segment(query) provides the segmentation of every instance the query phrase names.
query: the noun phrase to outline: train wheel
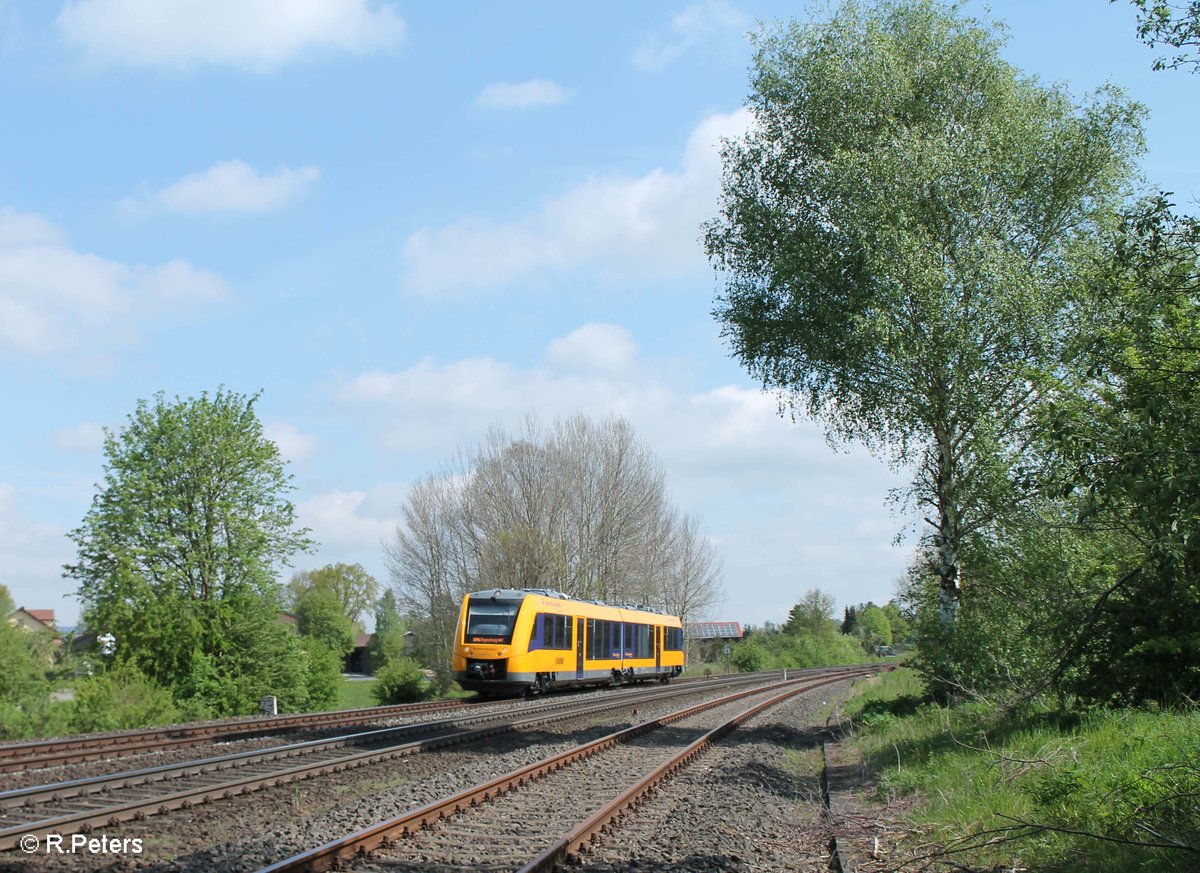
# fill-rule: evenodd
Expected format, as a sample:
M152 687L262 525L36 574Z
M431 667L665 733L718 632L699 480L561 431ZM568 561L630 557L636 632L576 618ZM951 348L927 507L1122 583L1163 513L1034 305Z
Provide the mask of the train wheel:
M549 674L543 673L538 673L535 678L534 684L526 687L525 696L528 697L545 694L551 689L551 683Z

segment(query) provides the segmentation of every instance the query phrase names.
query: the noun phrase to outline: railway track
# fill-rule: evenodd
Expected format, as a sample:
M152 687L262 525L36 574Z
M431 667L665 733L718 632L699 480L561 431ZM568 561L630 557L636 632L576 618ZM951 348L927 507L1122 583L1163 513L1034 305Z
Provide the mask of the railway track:
M801 693L875 671L863 670L776 683L771 686L735 692L605 736L559 755L555 755L274 864L259 873L329 870L379 852L378 863L388 870L549 871L571 854L579 853L633 809L659 785L721 737L766 708Z
M697 693L729 685L762 682L761 677L734 677L665 690L654 689L604 695L583 704L566 696L512 710L380 729L174 764L0 792L0 850L12 848L22 836L75 833L237 795L322 774L368 765L391 758L533 727L537 725L627 707L631 702Z
M187 725L0 745L0 772L15 772L206 744L214 742L239 740L311 729L359 724L452 711L470 706L473 700L441 700L416 704L397 705L318 713L277 716Z
M302 731L407 718L463 709L486 702L478 699L459 699L314 713L308 713L179 725L158 728L14 743L0 744L0 773L26 771L222 742L228 742ZM677 679L674 684L680 686L717 681L709 678ZM797 676L812 671L794 671Z

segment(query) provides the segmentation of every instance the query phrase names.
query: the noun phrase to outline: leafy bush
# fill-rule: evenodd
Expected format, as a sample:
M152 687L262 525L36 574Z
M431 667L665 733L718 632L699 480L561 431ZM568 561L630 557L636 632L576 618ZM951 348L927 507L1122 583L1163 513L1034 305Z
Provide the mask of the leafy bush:
M399 627L392 627L381 631L377 630L372 636L368 648L368 656L376 671L391 662L405 657L408 649L403 629Z
M18 704L0 701L0 740L15 740L62 735L70 732L70 719L71 705L64 702L54 702L45 697Z
M0 739L17 739L42 735L51 728L46 722L57 708L50 702L51 678L54 673L52 643L49 634L32 632L10 625L0 616L0 691Z
M322 710L334 705L338 699L342 680L341 674L342 658L338 653L315 639L309 639L304 641L304 646L308 660L307 681L308 706L314 710Z
M412 659L400 658L387 664L376 673L374 686L372 692L375 699L380 705L420 701L428 698L430 694L429 687L420 665Z
M207 711L218 718L257 712L263 696L276 696L281 713L306 711L310 705L310 661L305 640L275 620L277 614L268 601L248 596L239 600L235 608L220 608L221 633L229 644L220 653L209 653L197 648L187 658L186 670L172 688L178 702L193 711ZM139 661L146 673L151 672Z
M144 675L131 663L122 663L100 674L84 680L77 686L70 721L71 730L78 732L107 731L174 723L179 720L179 714L169 690L158 685Z
M793 669L840 664L860 663L866 658L857 640L847 635L832 632L818 636L802 630L794 633L788 633L775 630L765 630L756 632L734 646L729 659L740 672L752 672L771 669Z

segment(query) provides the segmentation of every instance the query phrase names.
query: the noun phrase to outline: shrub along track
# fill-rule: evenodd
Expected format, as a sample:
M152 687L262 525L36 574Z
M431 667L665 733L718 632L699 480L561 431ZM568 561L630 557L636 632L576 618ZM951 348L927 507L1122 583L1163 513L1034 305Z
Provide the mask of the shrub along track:
M177 809L186 809L209 800L230 798L254 790L377 763L393 758L461 743L479 743L501 734L530 729L556 720L577 719L609 711L627 709L631 703L687 694L706 693L727 684L747 681L743 676L723 682L709 682L668 690L655 689L595 696L582 700L564 696L541 703L460 718L393 727L186 762L0 792L0 849L12 849L23 835L74 834ZM761 683L761 676L749 680Z
M763 710L795 695L849 678L844 672L827 678L777 684L721 697L608 735L437 800L432 803L272 865L266 871L326 870L377 849L379 854L366 862L367 867L394 870L544 871L588 847L711 744Z

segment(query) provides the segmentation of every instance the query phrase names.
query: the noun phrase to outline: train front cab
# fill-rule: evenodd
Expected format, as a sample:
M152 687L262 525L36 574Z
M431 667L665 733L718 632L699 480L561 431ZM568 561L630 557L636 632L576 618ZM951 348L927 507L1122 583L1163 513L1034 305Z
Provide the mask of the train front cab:
M528 639L528 620L522 622L522 608L526 596L524 592L502 589L469 594L463 600L456 632L452 669L456 680L463 689L488 694L520 694L528 687L529 680L510 670L510 661L519 647L512 641L521 639L521 630Z

